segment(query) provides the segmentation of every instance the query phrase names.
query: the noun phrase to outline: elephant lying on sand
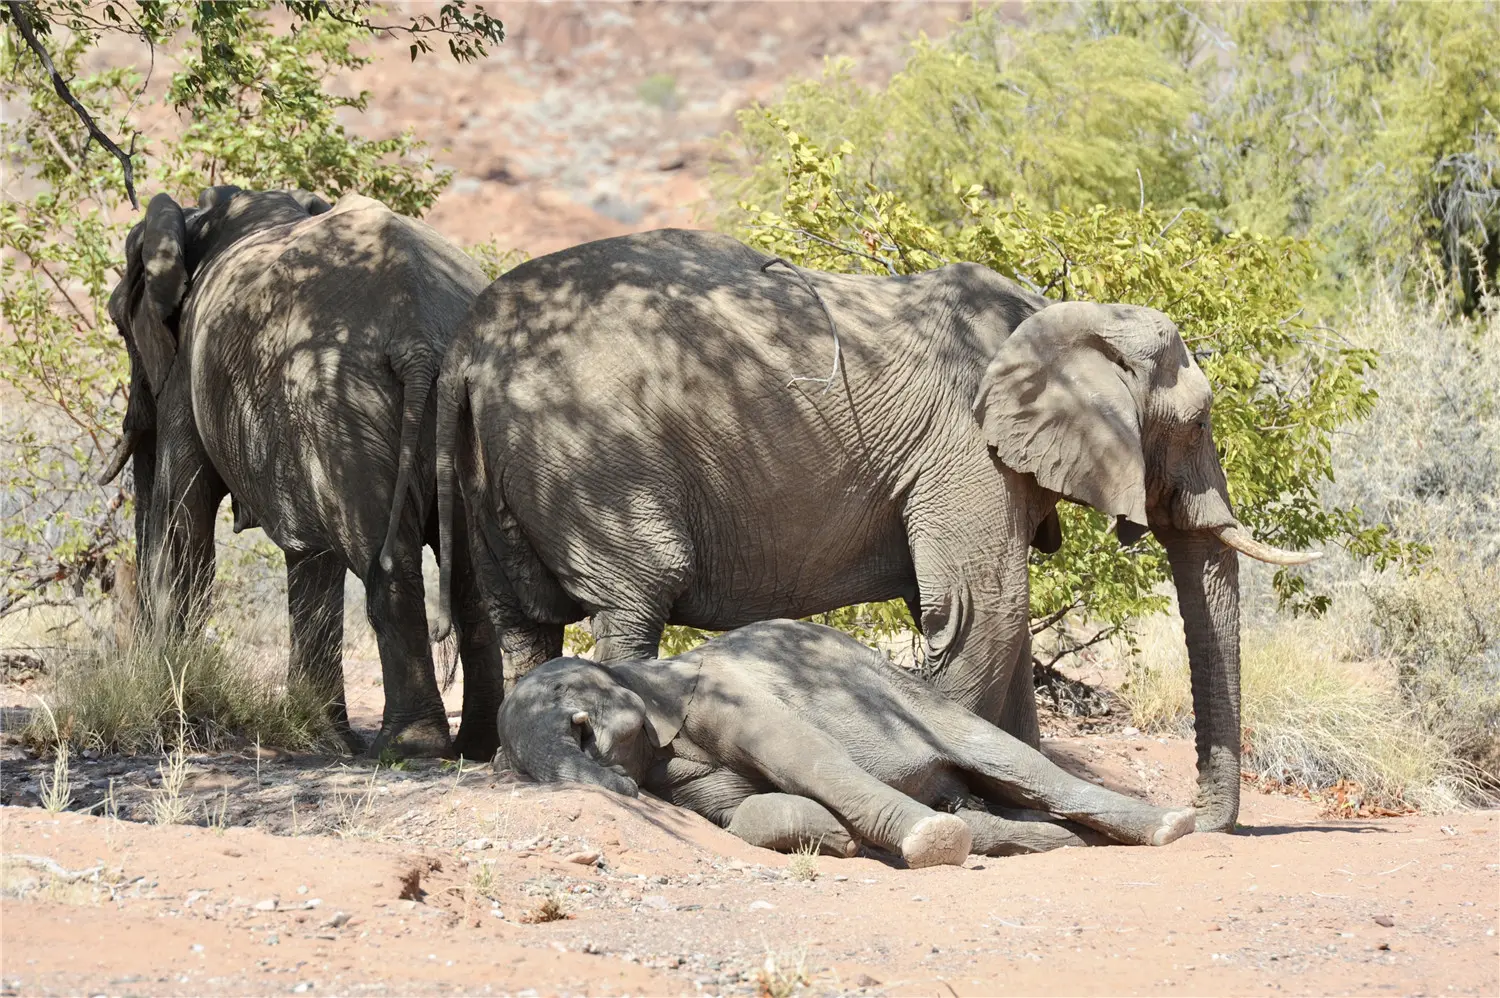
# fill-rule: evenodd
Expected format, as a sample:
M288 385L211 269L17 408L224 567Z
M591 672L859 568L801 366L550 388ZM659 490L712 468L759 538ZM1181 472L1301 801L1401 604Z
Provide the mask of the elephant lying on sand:
M516 664L536 664L561 653L561 625L590 614L601 662L655 657L665 622L722 630L776 617L804 617L854 603L904 598L923 632L930 680L945 695L1035 746L1038 733L1030 670L1028 545L1057 550L1059 497L1087 504L1115 518L1122 542L1153 530L1169 555L1187 635L1198 749L1200 829L1224 831L1235 824L1240 788L1238 552L1287 565L1308 559L1258 543L1234 517L1210 428L1210 387L1169 317L1150 308L1049 301L981 266L963 263L901 278L799 271L721 234L666 230L603 240L534 259L499 278L479 298L450 345L438 386L437 487L440 511L462 495L478 584L496 625L518 636Z
M359 744L348 726L342 670L345 572L353 571L366 581L368 613L378 639L386 701L376 752L387 746L407 754L448 754L453 749L428 642L420 556L432 517L432 417L425 403L450 335L487 278L472 260L430 228L357 194L341 198L335 208L309 193L215 187L186 211L165 193L156 196L126 242L126 274L113 292L109 308L130 353L133 380L121 444L104 478L113 478L133 454L140 595L148 624L174 632L196 627L207 609L214 573L214 521L225 492L232 494L236 529L259 525L286 556L293 677L310 683L351 746ZM465 709L457 748L470 757L489 759L498 740L494 724L500 696L500 652L491 626L465 590L470 573L462 562L457 569ZM393 557L383 566L378 556L389 529Z
M976 717L850 637L820 624L782 620L749 625L670 660L598 664L579 658L557 658L521 678L501 708L502 751L495 766L512 765L537 779L587 781L633 797L640 787L701 814L755 845L787 851L809 842L835 854L850 855L861 842L898 853L913 867L961 863L968 854L1003 855L1097 842L1090 829L1123 843L1163 845L1193 830L1193 809L1163 810L1072 777L1029 746ZM1087 827L1006 817L1002 804L1044 811Z

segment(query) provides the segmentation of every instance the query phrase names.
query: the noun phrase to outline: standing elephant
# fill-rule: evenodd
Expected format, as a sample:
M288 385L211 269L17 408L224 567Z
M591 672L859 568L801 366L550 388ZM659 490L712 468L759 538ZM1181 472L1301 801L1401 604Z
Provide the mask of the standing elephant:
M448 754L453 750L427 638L420 555L432 514L432 416L424 410L450 334L487 279L471 259L428 227L363 196L346 196L334 207L306 192L253 192L219 186L204 192L197 208L182 209L169 195L158 194L126 241L126 274L113 292L109 310L126 343L132 366L131 394L119 448L104 479L113 478L133 454L140 592L148 623L178 632L202 623L214 575L214 521L225 492L232 494L236 530L258 524L285 554L291 635L290 673L314 685L351 748L360 744L348 724L342 669L344 575L352 570L366 581L368 614L377 635L386 697L383 721L373 752L388 747L407 754ZM500 701L500 653L492 628L468 592L469 571L459 550L460 652L465 666L464 717L456 748L465 755L488 759L498 742L494 716ZM392 558L378 558L388 528Z
M960 863L972 852L995 856L1095 843L1100 837L1131 844L1163 845L1193 830L1193 809L1164 810L1073 777L1025 744L967 711L848 636L821 625L781 619L747 626L670 660L621 662L602 666L581 658L559 658L526 675L506 698L501 714L503 752L496 765L510 764L539 779L588 781L633 796L639 786L708 818L755 845L786 851L813 844L832 854L851 855L861 842L898 853L913 867ZM1044 820L1048 814L1072 820L1084 828ZM1031 809L1015 816L1004 805Z
M1229 830L1237 815L1240 777L1238 552L1285 565L1307 559L1260 544L1234 519L1210 431L1210 388L1169 318L1152 308L1046 301L978 264L956 264L915 276L871 277L801 271L722 235L664 229L582 245L522 264L486 289L456 334L439 378L437 487L442 550L447 553L455 470L465 507L478 587L497 626L529 632L532 664L560 645L560 624L591 614L602 662L652 658L666 622L722 630L773 617L800 617L863 601L904 597L925 637L928 671L940 692L1034 746L1039 738L1029 664L1027 547L1060 544L1055 505L1063 497L1114 515L1123 543L1154 530L1169 554L1188 638L1198 742L1200 830Z

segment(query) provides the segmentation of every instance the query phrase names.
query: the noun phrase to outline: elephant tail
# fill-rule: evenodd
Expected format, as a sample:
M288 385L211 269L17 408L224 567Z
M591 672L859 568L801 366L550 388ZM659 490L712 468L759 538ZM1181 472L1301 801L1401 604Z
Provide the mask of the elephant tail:
M438 383L436 442L436 482L439 528L439 593L436 619L431 636L434 642L444 640L452 631L453 504L454 500L454 456L456 447L459 412L467 402L468 390L467 378L461 367L448 367Z
M423 418L436 374L433 364L418 364L413 374L403 378L403 393L397 475L387 532L380 554L380 566L387 574L394 569L394 553L411 485Z

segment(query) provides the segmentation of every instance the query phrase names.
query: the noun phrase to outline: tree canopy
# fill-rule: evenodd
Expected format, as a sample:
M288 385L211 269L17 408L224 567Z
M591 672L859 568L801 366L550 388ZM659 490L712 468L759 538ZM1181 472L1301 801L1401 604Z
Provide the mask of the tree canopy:
M107 298L119 274L121 249L137 198L133 187L146 182L189 200L212 184L311 189L331 198L354 190L381 199L398 211L420 216L448 183L449 171L436 168L410 132L377 141L350 134L338 120L340 110L364 110L370 94L341 95L333 86L336 75L369 62L360 45L377 33L408 35L414 59L445 38L453 59L477 59L504 36L501 22L459 0L416 13L407 23L382 23L377 8L362 0L289 0L279 3L86 3L81 0L7 1L0 9L6 28L0 54L0 98L23 111L0 122L0 143L11 167L0 209L0 318L8 333L0 342L0 376L28 406L27 416L8 414L1 432L11 445L0 457L0 561L5 567L0 613L48 602L74 602L109 585L114 561L124 556L132 496L129 481L106 489L90 482L109 454L125 407L128 378L126 354L107 315ZM155 96L149 66L82 73L87 56L110 35L129 36L155 49L171 42L180 67L165 82L163 97L179 114L169 134L150 135L139 123ZM496 267L504 260L488 246L481 257ZM29 180L37 191L24 197L17 186Z

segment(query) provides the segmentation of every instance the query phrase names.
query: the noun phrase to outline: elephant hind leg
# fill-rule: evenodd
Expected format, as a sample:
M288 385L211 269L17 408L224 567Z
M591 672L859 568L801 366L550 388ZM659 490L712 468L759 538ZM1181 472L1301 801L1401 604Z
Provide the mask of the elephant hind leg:
M1097 832L1070 822L1035 820L1016 820L981 810L962 808L955 813L968 825L972 835L972 852L981 855L999 857L1043 852L1062 847L1077 847L1107 844L1108 838Z
M613 608L599 611L592 617L591 626L595 639L598 661L604 664L655 659L659 657L661 640L666 618L665 612L658 614L644 611Z
M973 717L950 714L962 732L957 740L961 748L956 763L963 768L972 788L988 801L1032 808L1073 820L1124 844L1164 845L1193 830L1194 814L1193 808L1165 809L1088 782L1070 774L1037 751L1004 732Z
M286 556L288 604L290 630L289 683L305 688L322 704L337 736L351 752L357 754L365 749L364 740L353 731L349 721L342 664L343 646L345 561L333 551L305 553L287 551Z
M818 802L806 797L782 793L763 793L749 796L736 807L726 827L729 831L752 845L780 852L791 852L810 848L824 855L843 857L853 856L858 848L858 841L834 814Z
M376 559L366 577L367 614L377 637L386 698L380 733L369 749L373 755L389 749L403 756L449 757L453 752L444 705L438 688L427 631L420 563L410 552L421 550L413 543L400 549L391 570L386 571Z

